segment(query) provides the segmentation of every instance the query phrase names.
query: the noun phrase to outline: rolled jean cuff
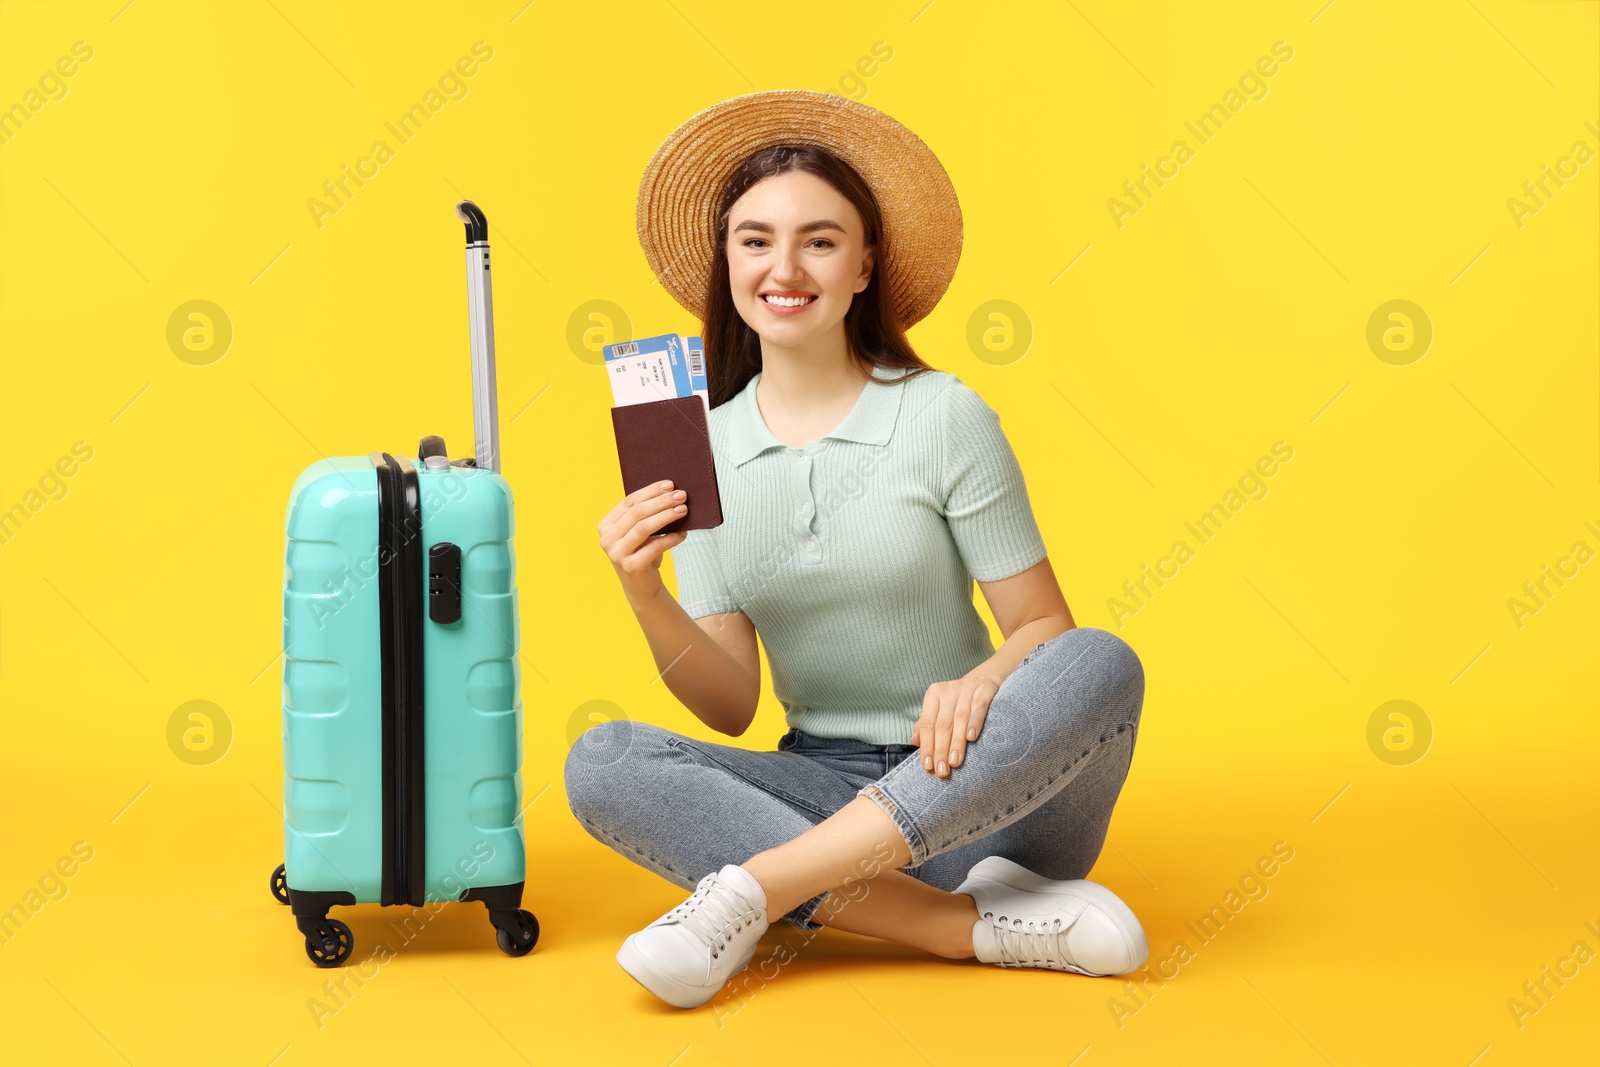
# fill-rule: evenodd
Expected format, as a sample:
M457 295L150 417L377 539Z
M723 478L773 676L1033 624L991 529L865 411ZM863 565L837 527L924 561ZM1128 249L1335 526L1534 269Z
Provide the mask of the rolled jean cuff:
M920 831L910 819L904 815L900 807L878 782L872 782L862 787L855 795L869 797L888 815L898 828L910 851L911 857L905 867L918 867L927 860L926 843Z
M815 922L813 918L814 913L831 890L820 893L799 905L782 917L798 928L808 932L825 928L822 924Z

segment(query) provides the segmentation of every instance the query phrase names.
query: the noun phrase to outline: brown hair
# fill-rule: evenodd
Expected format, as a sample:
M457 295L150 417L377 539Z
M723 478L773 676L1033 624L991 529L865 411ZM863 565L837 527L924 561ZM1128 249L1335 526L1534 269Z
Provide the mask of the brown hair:
M718 208L711 266L707 276L706 316L701 329L706 351L710 406L714 408L739 394L761 368L760 337L737 312L729 286L727 245L730 209L747 190L759 181L787 171L807 171L827 181L856 208L863 222L866 247L875 248L875 261L867 287L853 298L844 320L848 352L870 373L873 366L914 369L895 384L935 369L915 354L884 285L879 284L892 251L887 244L881 213L869 186L850 165L824 149L809 145L776 145L747 158L725 185Z

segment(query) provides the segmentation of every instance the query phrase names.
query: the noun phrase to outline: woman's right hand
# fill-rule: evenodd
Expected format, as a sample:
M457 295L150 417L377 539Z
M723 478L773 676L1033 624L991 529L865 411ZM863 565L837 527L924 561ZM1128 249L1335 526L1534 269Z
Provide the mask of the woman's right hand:
M631 605L646 603L665 587L658 570L664 553L682 542L688 531L659 535L655 531L687 513L686 492L673 488L670 481L653 483L624 497L600 522L598 528L602 547L615 570Z

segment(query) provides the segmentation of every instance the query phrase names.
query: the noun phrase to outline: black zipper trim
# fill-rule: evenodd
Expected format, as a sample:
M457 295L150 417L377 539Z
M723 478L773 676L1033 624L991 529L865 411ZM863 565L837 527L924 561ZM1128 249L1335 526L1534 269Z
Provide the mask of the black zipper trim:
M395 561L388 532L393 524L390 514L396 492L394 469L386 454L374 452L370 456L375 468L378 497L378 535L381 684L382 825L381 844L382 875L379 904L387 906L396 903L396 827L399 805L395 804L396 750L394 737L396 688L394 682L395 641L392 571Z
M424 770L422 622L424 578L420 502L417 474L410 461L384 453L372 453L378 482L379 540L380 634L383 665L383 859L381 904L424 904L426 851Z

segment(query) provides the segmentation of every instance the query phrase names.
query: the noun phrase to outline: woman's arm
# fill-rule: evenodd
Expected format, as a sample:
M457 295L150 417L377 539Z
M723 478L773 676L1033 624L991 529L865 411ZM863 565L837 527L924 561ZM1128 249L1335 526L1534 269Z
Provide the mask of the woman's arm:
M951 769L960 764L967 741L975 740L983 726L990 702L1007 676L1039 645L1075 627L1075 623L1047 558L1021 572L1003 579L978 583L1005 639L993 655L960 679L936 683L927 690L921 715L909 743L920 746L924 768L940 777L947 777Z
M630 602L647 640L662 680L677 699L711 729L735 737L742 735L754 719L760 696L760 665L754 626L742 612L727 612L692 619L677 600L663 588L655 596L638 603Z
M706 616L700 625L666 589L659 574L663 553L677 546L693 547L687 530L659 536L656 532L686 509L686 494L664 481L640 488L617 503L598 525L600 541L649 644L660 676L678 699L712 729L737 737L747 729L756 711L761 683L754 627L742 612L728 611ZM719 595L731 604L726 592Z
M974 669L991 677L997 687L1037 646L1076 626L1049 561L1045 558L1025 571L997 581L977 582L1003 635L1003 643L993 656Z
M938 486L942 511L967 571L978 581L1005 639L993 655L961 678L930 685L910 743L920 746L925 768L942 778L962 760L966 741L975 740L982 728L988 705L1002 683L1036 647L1076 626L1049 563L1018 460L1002 429L998 415L973 389L958 381L941 393L943 438ZM1038 561L1019 573L1008 573L1025 558Z

